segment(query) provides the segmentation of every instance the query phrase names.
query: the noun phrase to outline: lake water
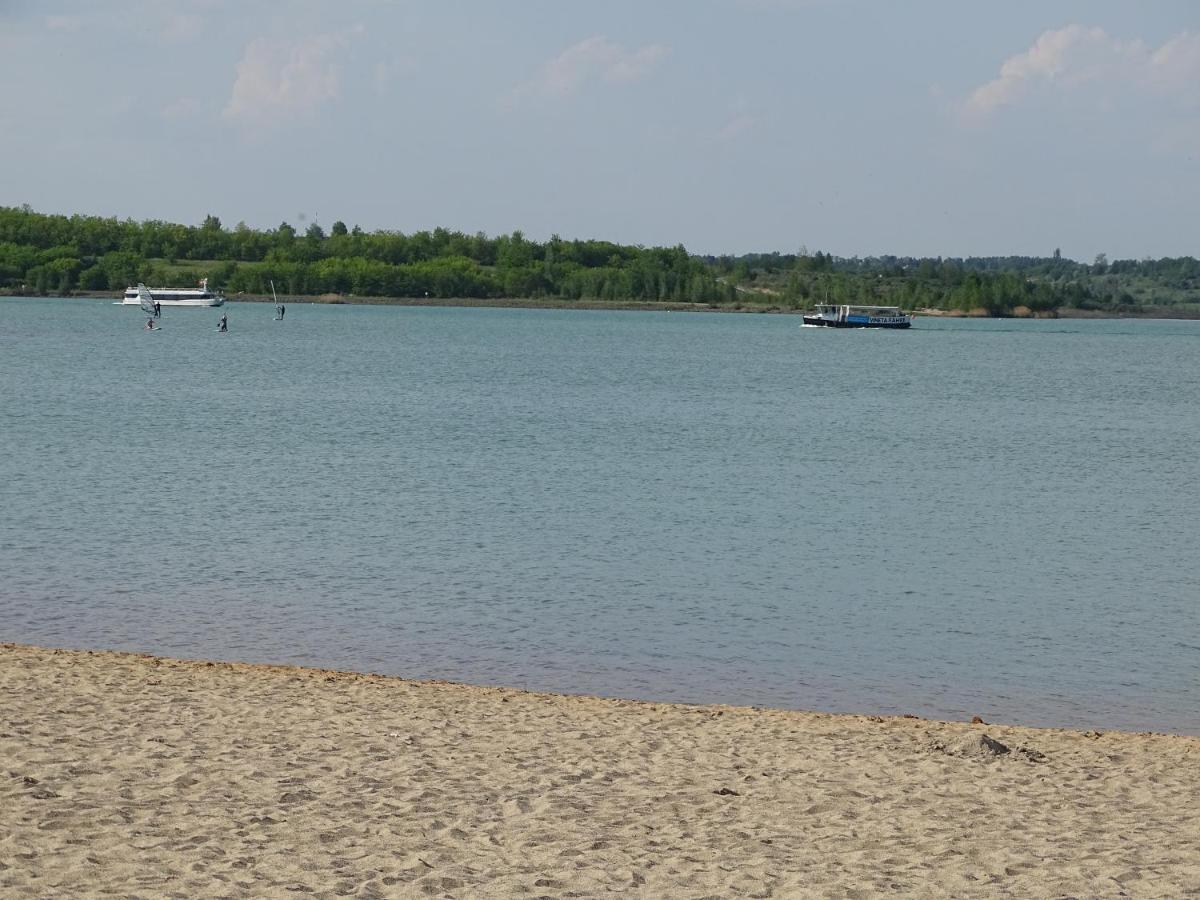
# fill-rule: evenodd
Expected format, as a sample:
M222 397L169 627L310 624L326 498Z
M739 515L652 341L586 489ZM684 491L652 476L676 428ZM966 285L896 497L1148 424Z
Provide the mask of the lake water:
M0 299L0 640L232 660L293 663L569 692L691 702L715 702L1085 727L1200 732L1200 577L1195 553L1200 473L1200 321L991 321L922 319L908 332L812 330L794 316L356 306L290 305L282 323L267 304L228 304L229 334L215 333L218 310L165 309L161 333L144 333L142 313L98 300Z

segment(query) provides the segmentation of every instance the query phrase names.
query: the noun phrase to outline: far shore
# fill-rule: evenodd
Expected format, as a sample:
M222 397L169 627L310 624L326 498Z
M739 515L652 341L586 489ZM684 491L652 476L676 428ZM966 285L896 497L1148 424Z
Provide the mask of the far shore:
M131 653L79 651L0 644L0 890L7 896L608 897L863 897L892 894L933 898L1107 896L1180 897L1200 892L1200 821L1193 812L1200 789L1200 738L967 723L612 700L304 668L179 660Z
M358 305L380 305L422 307L467 307L490 308L605 310L675 312L716 312L794 315L809 311L766 300L758 303L748 299L735 304L672 302L571 300L556 298L444 298L422 297L374 297L334 294L279 296L240 293L226 296L227 301L295 304ZM1046 312L1034 312L1020 307L1009 316L990 316L984 308L967 311L923 308L911 312L918 317L1020 319L1168 319L1191 320L1200 319L1200 311L1187 311L1164 307L1151 307L1135 312L1111 312L1064 307ZM73 291L69 297L118 301L123 295L118 291ZM2 290L0 296L29 296L12 290Z

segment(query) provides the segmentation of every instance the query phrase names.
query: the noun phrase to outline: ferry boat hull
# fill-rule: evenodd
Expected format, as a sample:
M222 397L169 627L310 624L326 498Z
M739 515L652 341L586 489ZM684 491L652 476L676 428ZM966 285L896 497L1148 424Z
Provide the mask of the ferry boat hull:
M224 304L226 298L219 296L204 298L183 298L173 297L151 290L151 297L163 307L218 307ZM130 306L140 306L140 300L135 296L131 299L127 297L123 298L119 305Z
M803 315L803 321L805 325L841 328L886 328L901 329L911 327L912 321L910 316L905 316L902 321L848 321L830 320L817 316Z

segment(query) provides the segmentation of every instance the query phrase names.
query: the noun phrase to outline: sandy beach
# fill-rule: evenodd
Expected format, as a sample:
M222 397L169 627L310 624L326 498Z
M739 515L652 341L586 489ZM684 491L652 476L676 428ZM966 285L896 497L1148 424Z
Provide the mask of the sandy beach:
M886 893L927 897L1179 897L1200 894L1200 738L1170 735L1083 732L723 707L685 706L553 695L299 668L180 661L139 655L0 645L0 893L9 897L335 897L867 897Z

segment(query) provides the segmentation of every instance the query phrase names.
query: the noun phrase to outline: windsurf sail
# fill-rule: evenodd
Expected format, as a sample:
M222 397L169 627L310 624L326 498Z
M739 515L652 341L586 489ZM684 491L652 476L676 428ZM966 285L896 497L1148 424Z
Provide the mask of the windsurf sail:
M154 305L155 302L151 294L143 283L138 283L137 290L140 308L150 315L154 315L155 310Z

